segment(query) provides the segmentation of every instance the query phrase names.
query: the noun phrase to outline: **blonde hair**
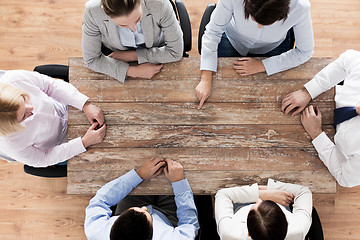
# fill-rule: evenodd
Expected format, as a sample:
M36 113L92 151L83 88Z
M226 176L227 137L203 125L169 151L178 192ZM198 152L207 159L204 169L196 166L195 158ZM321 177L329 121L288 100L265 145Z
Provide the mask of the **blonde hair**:
M17 110L19 109L22 95L29 98L29 95L24 91L11 85L5 84L0 83L0 135L5 136L11 133L17 132L25 128L18 122L17 117Z

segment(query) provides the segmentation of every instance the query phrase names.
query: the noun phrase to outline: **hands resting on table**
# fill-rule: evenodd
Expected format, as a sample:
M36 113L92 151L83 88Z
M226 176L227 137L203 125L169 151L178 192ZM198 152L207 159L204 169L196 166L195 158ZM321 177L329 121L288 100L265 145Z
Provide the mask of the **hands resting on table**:
M148 160L140 167L140 168L136 170L137 174L144 180L147 180L155 177L159 175L163 172L168 180L171 182L176 182L185 179L183 168L181 164L176 161L170 159L158 158L152 158Z

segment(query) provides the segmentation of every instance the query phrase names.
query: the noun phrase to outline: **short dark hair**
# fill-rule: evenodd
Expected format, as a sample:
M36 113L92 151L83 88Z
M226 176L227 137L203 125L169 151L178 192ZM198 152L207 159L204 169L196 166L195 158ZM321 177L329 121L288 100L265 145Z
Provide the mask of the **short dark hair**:
M286 20L288 15L289 9L290 0L244 0L244 7L245 19L248 19L250 15L258 23L262 25L270 25L279 20Z
M111 229L110 236L110 240L151 240L153 235L153 227L151 222L149 221L144 213L136 211L130 208L121 214L115 221Z
M101 0L104 12L109 16L111 17L128 15L133 11L138 4L140 4L140 0Z
M285 215L279 206L275 202L266 200L260 203L257 209L253 209L249 212L247 220L247 226L250 237L254 240L284 240L286 236L287 232L288 224Z

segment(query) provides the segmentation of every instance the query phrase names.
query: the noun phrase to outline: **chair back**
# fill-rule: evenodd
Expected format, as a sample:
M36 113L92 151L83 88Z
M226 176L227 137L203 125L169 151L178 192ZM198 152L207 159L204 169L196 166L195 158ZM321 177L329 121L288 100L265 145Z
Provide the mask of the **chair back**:
M191 51L192 47L192 34L191 25L188 13L186 8L185 5L182 0L175 0L175 3L173 0L169 0L174 10L175 14L177 18L180 23L180 26L183 33L184 52L183 56L187 57L188 56L187 52Z
M216 6L215 2L210 4L208 4L206 8L202 17L199 29L198 38L198 51L201 56L202 39L203 33L204 35L206 25L209 23L211 16L211 15L214 10Z
M324 236L322 227L321 223L320 218L315 207L313 207L312 214L312 223L308 232L305 238L307 240L324 240Z

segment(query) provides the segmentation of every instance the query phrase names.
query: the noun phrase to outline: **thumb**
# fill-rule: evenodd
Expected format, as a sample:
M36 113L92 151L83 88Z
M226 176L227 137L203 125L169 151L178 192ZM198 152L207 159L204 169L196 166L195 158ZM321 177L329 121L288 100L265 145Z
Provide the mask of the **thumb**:
M97 127L98 123L96 122L94 122L89 129L89 130L93 130Z
M163 171L164 169L164 172L165 176L168 177L169 176L169 172L168 167L169 166L164 167Z

